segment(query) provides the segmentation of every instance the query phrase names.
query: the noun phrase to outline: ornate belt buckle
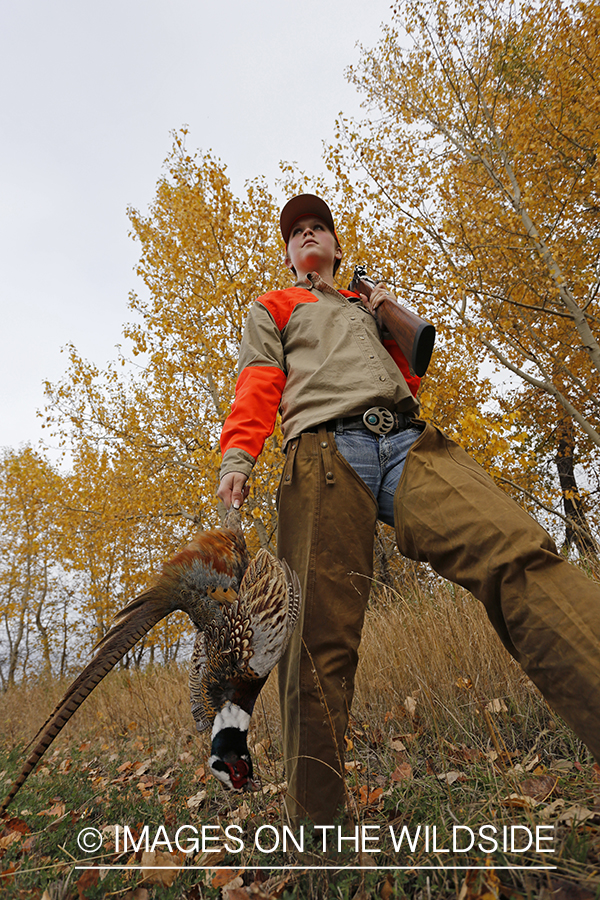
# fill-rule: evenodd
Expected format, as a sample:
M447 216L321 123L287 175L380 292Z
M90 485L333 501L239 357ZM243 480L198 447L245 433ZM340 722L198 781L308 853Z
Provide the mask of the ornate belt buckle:
M386 434L394 428L395 420L394 415L388 410L382 407L371 407L363 415L363 422L367 429L376 434Z

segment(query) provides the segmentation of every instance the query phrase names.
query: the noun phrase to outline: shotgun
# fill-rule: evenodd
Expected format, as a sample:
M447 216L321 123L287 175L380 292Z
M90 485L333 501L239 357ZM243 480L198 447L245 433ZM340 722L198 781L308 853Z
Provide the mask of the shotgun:
M375 313L379 325L386 329L397 344L407 360L412 371L419 377L424 375L431 359L435 338L435 327L402 305L386 299L377 309ZM356 266L348 290L370 297L372 291L378 282L369 276L365 266Z

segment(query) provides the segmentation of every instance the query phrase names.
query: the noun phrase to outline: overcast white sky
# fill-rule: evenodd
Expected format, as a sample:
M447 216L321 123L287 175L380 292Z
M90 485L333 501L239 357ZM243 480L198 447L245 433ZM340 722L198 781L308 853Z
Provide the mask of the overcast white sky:
M213 150L228 167L235 191L241 191L245 180L263 174L273 185L280 160L292 160L311 175L322 172L322 141L331 140L337 113L357 114L361 100L344 78L345 67L357 59L356 41L372 47L380 35L380 23L390 21L389 0L304 0L300 3L187 0L21 0L3 5L0 17L1 166L0 259L1 322L0 331L0 445L16 447L44 436L35 412L44 404L42 380L58 380L68 364L60 348L72 341L83 356L101 365L114 356L123 323L129 319L128 291L143 288L134 273L138 247L128 236L127 205L146 211L171 143L170 131L189 125L188 149Z

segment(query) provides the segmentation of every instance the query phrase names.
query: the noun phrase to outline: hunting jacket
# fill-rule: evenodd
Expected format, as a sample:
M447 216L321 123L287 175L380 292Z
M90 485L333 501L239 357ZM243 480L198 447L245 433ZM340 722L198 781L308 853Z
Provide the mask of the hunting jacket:
M281 414L284 446L303 431L333 419L361 414L370 406L383 406L393 412L418 413L418 402L414 399L421 380L410 373L407 361L394 341L381 335L375 319L355 293L330 287L315 272L306 281L286 290L270 292L260 297L251 308L241 342L235 398L221 434L222 463L221 477L233 471L249 475L266 439L273 433L278 410Z

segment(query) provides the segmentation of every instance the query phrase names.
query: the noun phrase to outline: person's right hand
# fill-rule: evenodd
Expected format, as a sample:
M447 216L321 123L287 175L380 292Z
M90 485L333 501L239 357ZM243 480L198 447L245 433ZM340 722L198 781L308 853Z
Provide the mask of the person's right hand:
M231 472L222 477L217 494L228 510L232 505L236 509L240 508L249 493L249 487L247 483L248 476L243 473L237 472Z

